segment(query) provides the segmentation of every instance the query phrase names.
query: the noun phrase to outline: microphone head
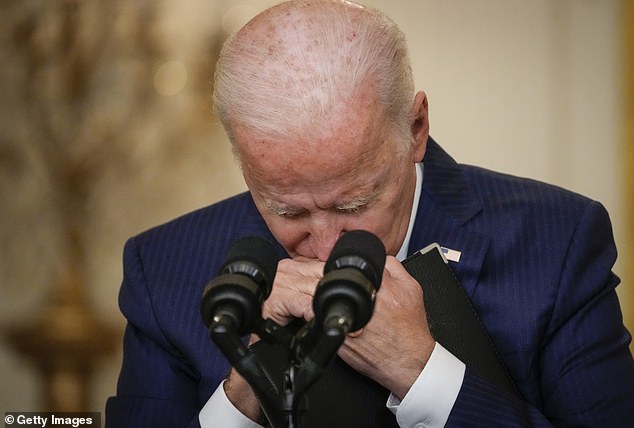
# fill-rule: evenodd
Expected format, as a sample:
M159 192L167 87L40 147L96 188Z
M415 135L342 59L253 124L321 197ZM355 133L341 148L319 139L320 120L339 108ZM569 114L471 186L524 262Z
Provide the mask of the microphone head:
M250 236L239 239L233 243L225 261L216 277L209 282L205 288L201 302L201 314L205 325L209 328L217 317L230 321L241 335L250 332L261 315L261 306L266 297L270 294L277 267L277 259L275 250L271 243L262 238Z
M226 260L221 268L220 273L239 273L252 275L260 279L261 285L265 285L264 296L266 297L270 294L274 278L277 270L278 258L275 249L271 243L263 238L255 236L247 236L238 239L232 245L227 256ZM257 274L249 270L249 264L257 268ZM248 261L248 264L243 263Z
M381 283L386 257L386 250L382 242L377 236L370 232L363 230L354 230L348 232L341 236L334 246L332 251L324 267L324 274L333 270L348 266L362 270L374 286L378 289Z
M367 324L373 313L375 296L381 284L386 256L385 247L379 238L372 233L362 230L355 230L346 233L336 242L324 268L324 275L317 286L313 299L313 308L315 315L315 322L324 329L339 332L355 331Z

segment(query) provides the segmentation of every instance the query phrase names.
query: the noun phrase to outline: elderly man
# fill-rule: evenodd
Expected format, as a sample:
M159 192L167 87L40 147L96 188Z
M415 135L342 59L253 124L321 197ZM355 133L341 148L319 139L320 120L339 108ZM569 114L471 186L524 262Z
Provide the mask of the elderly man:
M385 391L382 406L366 409L364 422L348 420L345 412L335 411L310 416L309 426L606 426L630 426L634 421L634 364L627 348L631 337L623 327L615 289L619 279L610 271L616 256L609 220L601 204L551 186L458 164L429 137L428 106L424 92L415 93L404 37L396 25L381 13L346 1L314 1L285 2L258 15L225 44L216 69L214 104L240 163L249 192L187 215L129 240L125 252L125 274L120 296L121 309L127 319L124 358L117 395L108 401L106 419L108 426L193 426L252 427L265 423L255 396L247 382L234 372L209 338L197 310L204 283L216 274L232 242L244 235L259 235L276 242L281 256L272 292L263 307L263 315L285 325L295 319L312 319L311 298L335 241L346 231L365 228L380 237L389 253L373 317L364 329L347 337L337 357L359 377ZM461 251L460 261L451 263L524 399L508 395L484 379L437 343L429 331L421 288L398 261L433 242Z

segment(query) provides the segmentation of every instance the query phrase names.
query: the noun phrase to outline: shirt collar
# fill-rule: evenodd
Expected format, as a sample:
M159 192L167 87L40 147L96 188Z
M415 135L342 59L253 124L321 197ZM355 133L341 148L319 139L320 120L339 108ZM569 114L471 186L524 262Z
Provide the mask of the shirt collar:
M396 256L399 261L403 261L408 255L407 253L415 220L421 195L423 176L423 163L415 163L416 177L416 185L408 227L406 235L401 247Z

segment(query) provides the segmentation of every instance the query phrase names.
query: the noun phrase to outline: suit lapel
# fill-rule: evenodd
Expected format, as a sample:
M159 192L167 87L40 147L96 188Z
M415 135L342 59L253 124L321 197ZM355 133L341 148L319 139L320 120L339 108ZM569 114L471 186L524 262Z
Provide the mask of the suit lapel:
M430 137L424 160L424 169L423 188L410 243L409 254L417 251L434 242L441 246L460 252L460 262L450 262L451 267L470 297L474 293L484 258L491 238L478 229L476 219L482 208L482 204L471 189L457 163Z

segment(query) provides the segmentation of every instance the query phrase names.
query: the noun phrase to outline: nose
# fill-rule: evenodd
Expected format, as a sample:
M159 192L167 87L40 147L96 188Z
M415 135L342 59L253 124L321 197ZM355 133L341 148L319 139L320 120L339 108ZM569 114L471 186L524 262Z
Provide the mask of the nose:
M336 219L331 216L323 216L314 219L311 225L311 229L310 233L309 242L310 247L314 255L321 261L327 261L328 258L337 240L345 231L343 227Z

